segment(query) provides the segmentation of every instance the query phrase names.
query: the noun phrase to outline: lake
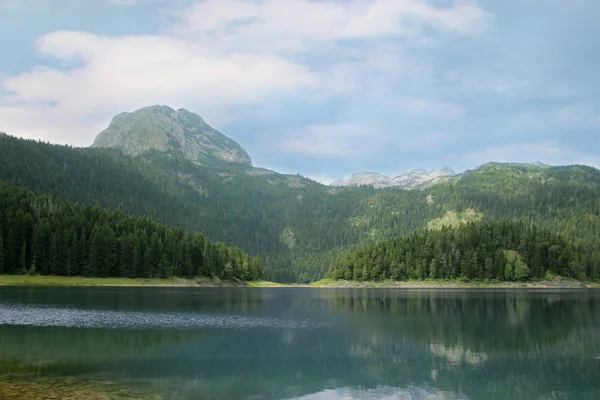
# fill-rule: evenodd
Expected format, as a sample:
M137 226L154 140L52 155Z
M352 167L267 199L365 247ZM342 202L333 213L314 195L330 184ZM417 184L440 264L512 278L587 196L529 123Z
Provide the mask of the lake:
M59 398L114 399L318 399L600 399L600 290L437 290L268 288L0 287L0 399L45 398L51 393Z

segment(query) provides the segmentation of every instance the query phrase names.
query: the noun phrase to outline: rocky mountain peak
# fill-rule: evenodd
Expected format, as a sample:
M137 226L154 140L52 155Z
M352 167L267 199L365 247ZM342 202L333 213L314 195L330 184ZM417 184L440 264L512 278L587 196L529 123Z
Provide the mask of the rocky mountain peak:
M392 177L375 172L361 172L352 174L348 179L339 179L333 182L330 186L357 186L368 185L377 188L398 187L413 188L429 184L438 183L456 174L452 168L446 166L441 168L428 171L424 169L418 169Z
M207 124L202 117L183 108L176 110L170 107L162 105L154 105L139 109L133 112L124 112L114 117L107 128L98 134L91 147L116 147L128 154L136 155L151 150L155 150L174 153L198 163L204 163L209 159L215 159L228 162L251 165L251 158L240 145Z

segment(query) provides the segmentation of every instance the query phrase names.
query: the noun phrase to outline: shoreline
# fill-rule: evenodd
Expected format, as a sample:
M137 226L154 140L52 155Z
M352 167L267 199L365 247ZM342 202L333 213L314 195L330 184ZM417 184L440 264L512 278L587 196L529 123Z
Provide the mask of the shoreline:
M373 281L364 282L326 279L308 284L291 284L263 281L222 280L198 277L194 279L176 278L161 279L157 278L101 278L54 276L0 275L0 286L95 286L118 287L238 287L261 288L387 288L410 289L483 289L531 288L578 289L600 288L600 282L584 282L566 279L558 277L548 280L524 282L491 282L451 280L397 281L390 280L377 282Z
M311 287L332 288L380 288L417 289L525 289L581 289L600 288L600 284L596 282L584 282L559 278L549 280L534 281L522 282L493 282L450 280L399 281L383 281L377 282L371 281L365 282L338 280L324 280L315 282L310 285Z
M251 286L249 282L238 280L223 280L200 277L192 279L180 278L175 277L171 278L104 278L72 276L12 275L0 275L0 286L94 286L117 287L246 287Z

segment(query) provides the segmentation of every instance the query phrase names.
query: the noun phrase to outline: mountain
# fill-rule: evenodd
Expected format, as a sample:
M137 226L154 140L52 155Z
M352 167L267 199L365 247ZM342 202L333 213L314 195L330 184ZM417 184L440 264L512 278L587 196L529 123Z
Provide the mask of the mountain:
M435 178L409 191L400 186L377 190L371 186L345 187L326 186L298 175L288 175L253 167L247 163L229 162L213 155L202 155L200 162L171 147L132 152L122 148L75 148L0 135L0 181L79 204L98 204L105 208L140 217L149 217L162 224L192 232L202 232L210 240L237 246L249 254L262 256L265 279L286 282L307 282L322 278L333 261L362 246L431 228L439 230L448 225L459 227L474 222L500 220L521 220L556 233L564 240L587 249L600 249L600 170L585 166L546 166L538 164L515 164L489 163L436 183ZM139 125L133 124L130 131L141 131ZM19 237L16 242L21 247L23 242ZM591 251L589 257L593 258L597 251Z
M332 186L344 186L348 187L365 186L372 186L377 189L391 187L396 186L394 179L388 176L375 172L361 172L352 174L349 178L345 179L339 179L330 184Z
M450 167L444 167L428 171L421 169L411 171L397 176L393 178L376 172L361 172L352 174L348 179L339 179L330 184L330 186L344 186L348 187L363 186L372 186L377 189L394 187L411 188L415 188L438 183L445 181L456 174Z
M441 168L428 171L421 169L416 170L396 176L394 180L397 186L408 188L413 188L425 185L429 185L439 183L444 181L448 178L457 175L452 168L446 166Z
M92 146L98 148L120 148L125 154L137 155L150 150L155 150L175 154L197 163L203 164L215 160L251 165L251 158L240 145L210 126L198 115L183 109L175 110L167 106L154 105L142 108L133 112L124 112L114 117L107 128L97 136Z

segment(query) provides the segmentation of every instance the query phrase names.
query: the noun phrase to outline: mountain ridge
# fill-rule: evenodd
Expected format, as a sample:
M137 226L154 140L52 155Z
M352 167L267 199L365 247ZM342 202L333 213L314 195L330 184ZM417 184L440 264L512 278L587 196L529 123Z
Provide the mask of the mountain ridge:
M128 153L117 146L105 148L77 148L0 135L0 181L11 183L44 194L51 194L75 203L97 203L108 209L118 209L127 214L151 218L167 226L202 232L211 240L234 244L251 254L259 254L264 261L266 279L281 282L309 282L323 277L332 260L361 246L458 220L470 209L481 220L522 220L559 233L564 239L593 248L600 247L600 169L584 166L550 166L516 163L488 163L455 176L425 183L413 191L399 186L377 191L373 186L341 187L328 186L298 175L284 175L242 163L230 162L213 154L202 154L199 159L190 158L176 148L156 149ZM172 115L185 112L166 108L156 112ZM418 176L428 171L410 171Z
M344 186L348 187L357 186L372 186L377 189L381 189L394 187L411 188L415 188L430 184L441 183L449 178L457 175L451 167L446 166L428 171L424 169L417 169L392 177L376 172L369 172L367 171L354 173L349 177L345 179L338 179L331 183L330 186Z

